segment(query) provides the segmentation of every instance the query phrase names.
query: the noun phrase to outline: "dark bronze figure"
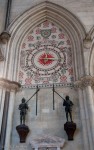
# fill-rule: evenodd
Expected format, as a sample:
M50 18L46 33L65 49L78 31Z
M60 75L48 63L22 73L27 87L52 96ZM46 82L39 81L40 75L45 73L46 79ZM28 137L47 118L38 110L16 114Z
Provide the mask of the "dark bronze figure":
M72 107L74 104L73 103L69 98L69 96L66 96L65 100L64 98L63 106L65 106L65 108L67 123L69 121L68 118L69 115L70 117L71 122L73 122L72 119Z
M20 124L25 124L25 119L28 107L27 103L26 102L25 98L22 98L22 102L19 106L20 114Z

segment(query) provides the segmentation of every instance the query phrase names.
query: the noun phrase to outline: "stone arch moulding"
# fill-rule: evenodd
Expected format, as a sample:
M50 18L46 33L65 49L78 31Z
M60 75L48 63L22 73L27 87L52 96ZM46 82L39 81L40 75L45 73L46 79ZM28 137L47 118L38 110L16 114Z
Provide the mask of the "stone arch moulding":
M89 69L87 70L89 70L89 74L92 76L94 76L94 26L93 26L90 31L88 35L89 39L93 42L91 42L90 53L89 66L88 64Z
M25 35L26 35L31 31L38 25L43 22L43 21L48 20L61 28L63 28L66 32L70 38L72 45L73 60L74 68L75 80L78 80L79 77L83 76L84 72L83 57L83 53L82 49L83 45L83 40L85 37L85 30L83 26L80 22L74 15L64 8L60 6L50 2L44 2L28 10L23 14L17 18L12 22L8 28L8 31L11 35L11 37L8 44L7 51L7 58L8 62L5 67L6 67L4 77L9 79L12 80L17 81L17 74L19 61L19 53L20 45Z

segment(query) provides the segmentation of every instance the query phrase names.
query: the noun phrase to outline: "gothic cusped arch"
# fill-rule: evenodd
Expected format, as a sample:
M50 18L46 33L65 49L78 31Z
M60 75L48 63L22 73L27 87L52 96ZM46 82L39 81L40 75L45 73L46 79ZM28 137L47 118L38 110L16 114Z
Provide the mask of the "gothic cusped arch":
M8 44L7 55L8 62L6 65L6 70L5 77L6 77L11 80L17 81L17 73L18 67L19 61L18 63L19 57L19 51L20 45L25 35L29 33L31 31L38 25L45 21L45 20L49 20L51 22L55 24L59 27L64 29L69 36L71 40L72 46L73 60L74 66L75 80L79 80L77 79L83 76L84 72L83 53L82 48L83 50L83 40L85 37L85 30L83 26L79 20L70 12L64 8L60 6L50 2L44 2L28 10L20 16L13 21L10 25L8 29L8 30L11 35L11 36L10 40Z

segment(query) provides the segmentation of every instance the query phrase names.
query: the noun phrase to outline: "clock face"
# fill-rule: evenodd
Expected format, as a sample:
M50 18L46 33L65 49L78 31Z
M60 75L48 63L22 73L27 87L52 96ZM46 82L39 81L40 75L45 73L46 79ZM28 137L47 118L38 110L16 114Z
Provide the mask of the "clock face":
M39 46L41 47L37 49L33 49L33 50L28 52L26 59L26 67L27 69L32 71L33 74L36 74L38 72L39 75L44 76L50 76L50 75L55 73L62 69L64 62L67 62L65 61L66 59L65 54L62 53L58 47L54 47L54 48L50 45L46 46L47 47L43 46Z
M69 38L65 32L57 27L52 23L48 22L50 21L46 21L44 22L38 26L24 38L22 44L21 43L20 58L19 77L19 81L23 87L32 87L37 84L43 85L46 84L51 84L55 83L60 84L70 83L73 76L72 60L71 45L70 39Z

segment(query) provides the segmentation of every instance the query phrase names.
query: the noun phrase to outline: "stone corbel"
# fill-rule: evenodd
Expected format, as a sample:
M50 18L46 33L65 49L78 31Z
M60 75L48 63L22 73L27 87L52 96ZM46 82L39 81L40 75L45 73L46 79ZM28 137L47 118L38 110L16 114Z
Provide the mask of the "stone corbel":
M2 53L2 45L6 44L9 40L10 36L10 34L6 31L5 31L1 33L0 36L0 42L1 46L0 53L0 61L4 61L4 57Z
M87 76L82 77L80 80L79 80L74 83L74 87L83 89L84 88L88 86L94 87L94 77L93 77L89 75Z
M16 92L20 90L21 86L18 82L12 81L2 78L0 78L0 88L3 88L7 90L8 91L15 91Z
M0 43L5 44L9 41L10 37L10 35L7 31L3 31L0 35Z
M88 35L87 35L83 42L84 46L84 48L89 49L91 48L92 42L91 37Z

